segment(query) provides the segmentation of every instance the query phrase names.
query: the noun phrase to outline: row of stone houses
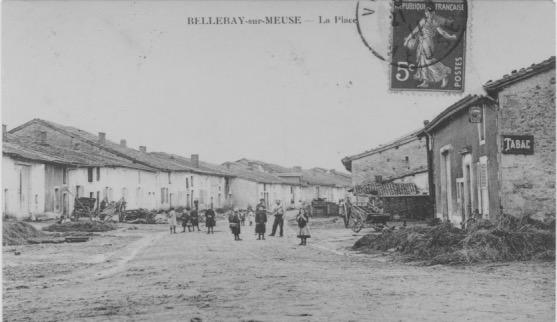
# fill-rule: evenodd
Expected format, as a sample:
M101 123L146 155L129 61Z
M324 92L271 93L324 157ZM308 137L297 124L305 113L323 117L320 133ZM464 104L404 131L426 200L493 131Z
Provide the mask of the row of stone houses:
M483 93L479 95L469 95L448 107L432 120L424 122L424 127L392 142L342 160L346 169L352 172L352 182L356 195L363 190L382 190L374 187L378 184L410 183L416 187L416 194L428 194L431 198L431 215L459 224L466 221L475 212L487 219L495 219L504 214L520 217L529 216L538 219L555 218L555 56L547 60L516 71L496 81L488 81L483 87Z
M242 159L234 162L226 162L223 167L237 178L233 184L233 191L253 191L251 196L244 194L234 199L241 208L250 204L254 197L265 199L268 203L272 200L281 200L284 205L295 207L300 203L309 202L315 199L321 199L336 202L346 198L350 184L350 176L333 170L328 170L321 168L303 169L299 167L288 168L273 164L255 160ZM257 184L257 188L248 189L247 186Z
M264 198L269 203L275 200L281 200L289 205L294 198L303 201L311 201L300 194L303 184L291 183L276 176L252 169L229 171L226 166L199 161L199 155L193 154L190 158L162 152L147 152L145 145L135 149L128 147L124 139L117 143L108 140L105 133L101 132L96 135L73 127L39 119L34 119L7 132L3 125L3 152L2 163L3 213L25 218L33 214L47 214L55 216L71 213L77 196L95 198L98 208L101 200L112 201L125 200L128 209L163 209L192 206L197 202L202 209L210 207L214 208L255 206L259 198ZM346 191L349 182L339 189Z

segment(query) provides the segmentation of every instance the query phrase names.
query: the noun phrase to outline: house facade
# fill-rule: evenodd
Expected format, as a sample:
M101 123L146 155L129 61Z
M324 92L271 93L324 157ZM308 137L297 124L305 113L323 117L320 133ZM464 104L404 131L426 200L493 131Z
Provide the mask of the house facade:
M511 73L499 80L486 83L484 87L487 93L497 101L499 107L497 116L498 146L500 152L498 166L498 175L500 182L500 203L503 212L517 217L530 216L541 220L555 218L555 132L555 57L551 57L545 61ZM529 143L532 147L525 147Z
M146 147L142 146L138 150L127 147L125 139L117 143L106 140L106 134L101 132L96 135L71 127L65 126L42 120L36 119L10 130L10 135L24 141L25 145L34 144L49 150L58 155L64 155L66 159L75 159L74 166L67 169L67 185L63 188L55 188L53 194L57 195L57 189L63 189L68 196L62 198L69 201L63 203L65 208L72 209L75 197L92 197L97 199L97 205L101 200L112 201L125 200L127 209L145 208L150 209L167 209L171 207L192 206L196 200L200 207L207 208L212 204L216 207L225 203L228 193L228 177L225 173L206 167L204 163L199 163L199 155L192 155L193 161L185 158L181 159L164 153L148 153Z
M353 187L369 182L376 182L379 177L382 181L389 182L414 183L419 188L421 193L429 193L428 167L427 152L427 140L419 135L420 131L414 131L402 137L383 145L361 153L343 158L342 162L346 169L351 172L352 184Z
M497 171L489 170L498 168L497 149L497 132L496 128L497 108L493 101L483 96L468 96L449 107L425 126L424 133L430 142L432 163L430 170L435 191L435 211L436 217L456 223L464 222L476 209L487 218L498 213L498 188ZM474 123L470 116L473 111L479 111L480 116Z
M528 216L541 220L555 218L555 57L505 76L501 80L485 83L484 88L489 96L467 96L446 109L424 127L422 134L429 141L431 161L430 172L435 192L435 212L437 217L456 223L463 223L477 210L485 219L496 219L502 214L518 217Z

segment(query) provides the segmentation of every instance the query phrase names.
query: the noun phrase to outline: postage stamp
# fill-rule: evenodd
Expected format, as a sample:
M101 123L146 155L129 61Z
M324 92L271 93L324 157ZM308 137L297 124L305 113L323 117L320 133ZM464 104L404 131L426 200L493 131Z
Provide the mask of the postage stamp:
M465 38L468 13L466 0L394 0L391 18L392 28L390 83L391 90L439 91L460 92L464 91L465 75Z

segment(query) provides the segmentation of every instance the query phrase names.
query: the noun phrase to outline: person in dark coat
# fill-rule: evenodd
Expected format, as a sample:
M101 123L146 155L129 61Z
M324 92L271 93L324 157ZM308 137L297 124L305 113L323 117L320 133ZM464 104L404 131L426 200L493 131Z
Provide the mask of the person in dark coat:
M258 233L258 240L265 240L266 225L267 219L267 210L265 204L265 200L261 199L259 204L256 206L255 223L255 231L257 235Z
M205 219L207 230L207 234L212 233L210 234L214 234L214 227L216 224L216 216L214 211L212 208L205 210Z
M182 215L182 222L183 232L187 231L186 230L186 226L188 228L188 232L192 231L190 229L189 223L191 219L190 214L191 214L190 209L191 208L187 207Z
M235 210L229 214L229 226L233 235L234 235L235 240L237 241L241 240L239 236L241 231L241 219L238 211L236 210Z
M194 231L197 226L197 231L200 231L199 224L199 214L197 210L195 208L190 214L190 221L193 232ZM189 209L188 207L187 209Z

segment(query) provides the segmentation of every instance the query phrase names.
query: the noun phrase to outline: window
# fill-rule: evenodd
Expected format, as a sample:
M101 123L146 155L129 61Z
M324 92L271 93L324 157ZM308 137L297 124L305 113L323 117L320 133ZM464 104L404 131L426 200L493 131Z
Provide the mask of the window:
M186 177L186 188L189 188L189 179L190 178Z
M62 169L63 184L67 184L67 169L65 168Z
M141 171L138 170L138 184L141 184Z
M77 198L81 197L82 193L82 187L78 185L76 185L76 198Z
M489 202L488 179L488 161L487 156L483 156L479 158L478 167L478 198L479 202L478 209L481 213L484 218L488 219L489 211Z
M194 178L192 175L190 179L191 184L192 188L194 185Z
M88 169L87 167L88 175L88 182L93 182L93 169L94 168L90 167Z
M408 163L409 161L409 156L405 156L405 162Z
M483 107L482 106L481 111L482 111L481 120L478 124L478 129L480 144L485 144L485 129L486 131L485 124L485 108Z
M439 194L441 201L440 213L443 217L443 219L449 219L453 214L453 198L452 193L453 189L452 185L451 162L451 153L452 147L448 145L444 146L440 149L441 169L441 179L440 192Z
M57 212L59 212L60 208L60 192L58 188L55 188L54 191L54 210Z
M100 172L100 167L97 167L96 170L96 180L99 181L100 181L100 176L101 170Z
M168 188L161 188L161 204L163 204L168 203L169 199L169 192Z
M171 184L171 174L172 173L168 172L168 184Z

